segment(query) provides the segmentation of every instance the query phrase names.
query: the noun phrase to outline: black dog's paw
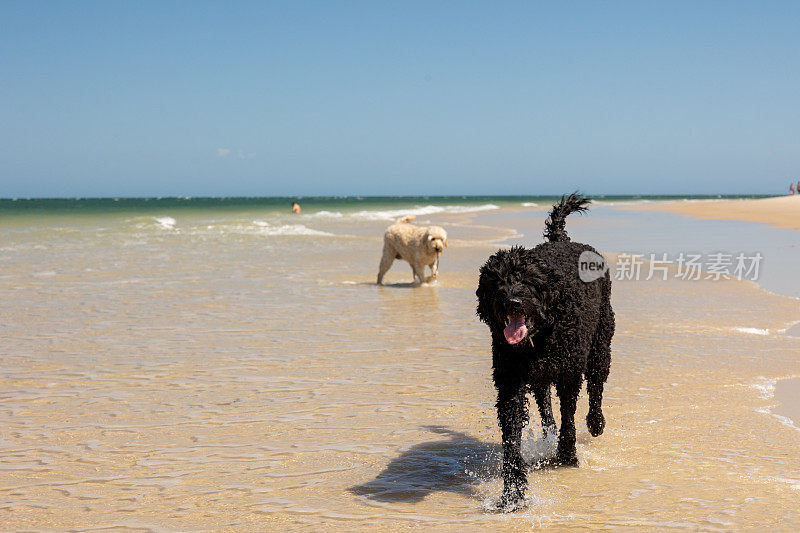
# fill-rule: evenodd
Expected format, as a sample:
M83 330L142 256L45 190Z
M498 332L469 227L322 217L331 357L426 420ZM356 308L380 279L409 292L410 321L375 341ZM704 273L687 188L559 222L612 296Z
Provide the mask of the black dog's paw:
M605 427L605 419L602 411L598 410L590 410L586 418L587 426L590 433L594 438L602 434Z
M569 451L564 451L559 449L556 454L552 462L554 466L578 467L579 463L577 455L574 449Z
M512 488L505 488L499 501L496 510L500 512L507 513L514 512L525 507L524 491L514 487Z

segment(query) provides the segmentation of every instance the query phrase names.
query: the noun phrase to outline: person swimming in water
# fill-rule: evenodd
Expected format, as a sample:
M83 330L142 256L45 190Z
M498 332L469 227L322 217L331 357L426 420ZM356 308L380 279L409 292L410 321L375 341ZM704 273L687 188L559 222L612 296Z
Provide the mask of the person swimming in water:
M292 213L299 214L301 213L301 209L298 203L296 202L292 202L291 205L291 209Z

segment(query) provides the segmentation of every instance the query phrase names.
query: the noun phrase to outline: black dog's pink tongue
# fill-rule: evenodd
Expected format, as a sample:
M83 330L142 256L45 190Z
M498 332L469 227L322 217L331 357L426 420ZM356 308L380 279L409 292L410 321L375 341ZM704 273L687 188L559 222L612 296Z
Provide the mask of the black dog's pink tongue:
M525 320L523 316L512 316L509 323L504 330L504 334L506 339L509 344L516 344L523 340L527 334L527 328L525 324Z

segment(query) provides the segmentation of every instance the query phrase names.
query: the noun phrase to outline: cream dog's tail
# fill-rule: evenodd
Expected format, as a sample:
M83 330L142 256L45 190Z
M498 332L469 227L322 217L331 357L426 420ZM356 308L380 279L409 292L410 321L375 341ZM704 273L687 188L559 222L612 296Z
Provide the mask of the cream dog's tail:
M409 223L415 219L416 215L411 214L401 218L396 221L396 223Z

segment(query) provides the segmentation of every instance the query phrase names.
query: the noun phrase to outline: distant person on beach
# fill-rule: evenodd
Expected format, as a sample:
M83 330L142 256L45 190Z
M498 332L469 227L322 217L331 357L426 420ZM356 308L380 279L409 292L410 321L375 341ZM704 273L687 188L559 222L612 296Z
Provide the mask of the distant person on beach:
M799 194L800 196L800 181L798 181L797 184L796 190L797 194Z
M301 213L301 209L298 203L296 202L292 202L291 207L292 213L299 214Z
M794 195L795 193L795 185L794 183L790 183L790 188L789 186L790 194L790 195ZM800 187L800 182L798 182L798 187Z

